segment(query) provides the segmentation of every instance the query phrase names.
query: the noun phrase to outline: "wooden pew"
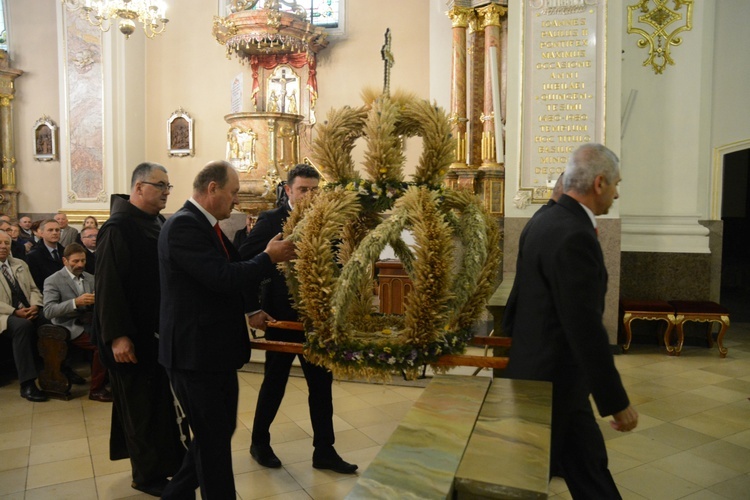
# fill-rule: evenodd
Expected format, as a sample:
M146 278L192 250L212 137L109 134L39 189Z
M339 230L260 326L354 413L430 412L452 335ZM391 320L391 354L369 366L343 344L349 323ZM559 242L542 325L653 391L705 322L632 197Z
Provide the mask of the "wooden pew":
M70 333L65 327L49 324L39 326L37 332L39 353L43 360L43 369L39 374L38 380L41 389L50 397L69 401L72 397L70 391L71 384L68 379L61 371L61 367L67 355Z

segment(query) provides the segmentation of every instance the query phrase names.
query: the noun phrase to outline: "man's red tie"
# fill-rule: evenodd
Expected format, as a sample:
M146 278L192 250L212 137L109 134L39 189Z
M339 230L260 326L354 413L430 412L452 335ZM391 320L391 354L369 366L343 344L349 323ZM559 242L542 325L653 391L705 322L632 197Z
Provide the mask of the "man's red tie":
M214 226L215 231L217 235L227 257L229 260L229 253L225 245L223 240L221 228L220 228L218 221Z

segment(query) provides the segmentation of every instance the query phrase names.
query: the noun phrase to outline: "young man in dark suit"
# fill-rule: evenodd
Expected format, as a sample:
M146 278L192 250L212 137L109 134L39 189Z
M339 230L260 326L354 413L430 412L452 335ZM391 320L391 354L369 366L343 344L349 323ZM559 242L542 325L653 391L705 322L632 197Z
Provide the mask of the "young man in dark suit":
M600 144L585 144L575 151L569 160L564 176L564 193L557 202L532 218L522 233L520 241L515 285L507 306L503 330L513 337L506 376L514 379L545 380L553 383L551 468L561 469L573 498L621 498L608 468L606 448L589 401L591 393L601 416L613 416L612 427L619 431L629 431L637 426L638 415L631 405L614 364L607 333L602 321L607 283L607 273L597 235L595 216L606 214L618 195L617 186L620 180L619 161L613 152Z
M194 498L195 489L200 486L202 499L235 498L231 451L231 438L236 426L238 397L237 369L249 360L250 352L249 336L244 316L245 308L243 293L247 287L258 283L273 272L275 263L294 258L294 244L290 241L280 241L280 234L271 240L263 252L252 260L240 262L238 252L219 228L218 221L228 218L237 200L240 179L231 164L222 161L208 163L198 174L193 184L193 196L166 222L160 235L158 248L160 269L161 297L159 362L166 368L175 391L193 432L193 439L180 469L164 490L162 499Z
M332 374L323 367L308 363L304 356L298 355L307 382L309 394L308 400L313 431L313 467L320 469L329 469L339 473L350 474L356 471L357 465L348 463L339 456L333 447L335 439L333 425ZM266 467L277 468L283 465L270 446L270 427L281 405L295 354L265 351L264 379L259 393L254 420L250 453L257 462ZM309 165L299 164L289 171L284 189L287 196L282 205L277 208L261 213L256 224L239 251L244 260L259 254L271 238L281 230L295 203L317 190L320 179L318 172ZM252 327L266 330L266 340L304 343L305 332L268 327L264 323L269 320L290 321L299 321L298 315L292 306L285 278L280 271L275 270L269 283L264 286L259 302L256 293L251 296L251 313L249 322Z
M37 288L43 290L45 279L63 268L62 258L64 250L64 246L60 242L60 227L57 221L50 219L43 221L40 225L40 230L42 235L42 239L39 244L32 249L27 255L26 261L28 264Z

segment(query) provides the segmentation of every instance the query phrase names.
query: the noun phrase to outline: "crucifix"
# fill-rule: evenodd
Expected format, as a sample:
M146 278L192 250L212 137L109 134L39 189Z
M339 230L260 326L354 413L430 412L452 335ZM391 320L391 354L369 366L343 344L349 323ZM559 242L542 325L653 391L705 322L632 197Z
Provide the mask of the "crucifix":
M385 40L384 44L381 49L381 57L384 62L384 84L383 93L386 97L390 95L390 74L391 68L394 64L394 57L391 51L391 37L390 28L387 28L384 36Z
M278 83L280 87L280 113L286 113L287 89L287 85L296 81L296 77L293 76L289 77L286 76L286 69L282 68L280 77L270 79L274 83Z

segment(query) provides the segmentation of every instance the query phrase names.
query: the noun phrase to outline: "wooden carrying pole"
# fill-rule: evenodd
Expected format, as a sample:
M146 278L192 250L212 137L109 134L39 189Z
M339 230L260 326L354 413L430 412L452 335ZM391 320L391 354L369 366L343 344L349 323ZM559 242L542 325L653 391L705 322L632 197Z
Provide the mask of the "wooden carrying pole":
M439 366L469 366L473 367L503 369L507 367L508 357L502 357L467 355L443 355L433 364ZM303 354L302 344L287 342L251 339L251 349L266 350L296 354ZM485 337L473 337L469 344L474 346L495 347L508 347L512 344L510 337L497 337L487 336ZM301 322L281 321L267 323L270 327L300 331L304 330Z

